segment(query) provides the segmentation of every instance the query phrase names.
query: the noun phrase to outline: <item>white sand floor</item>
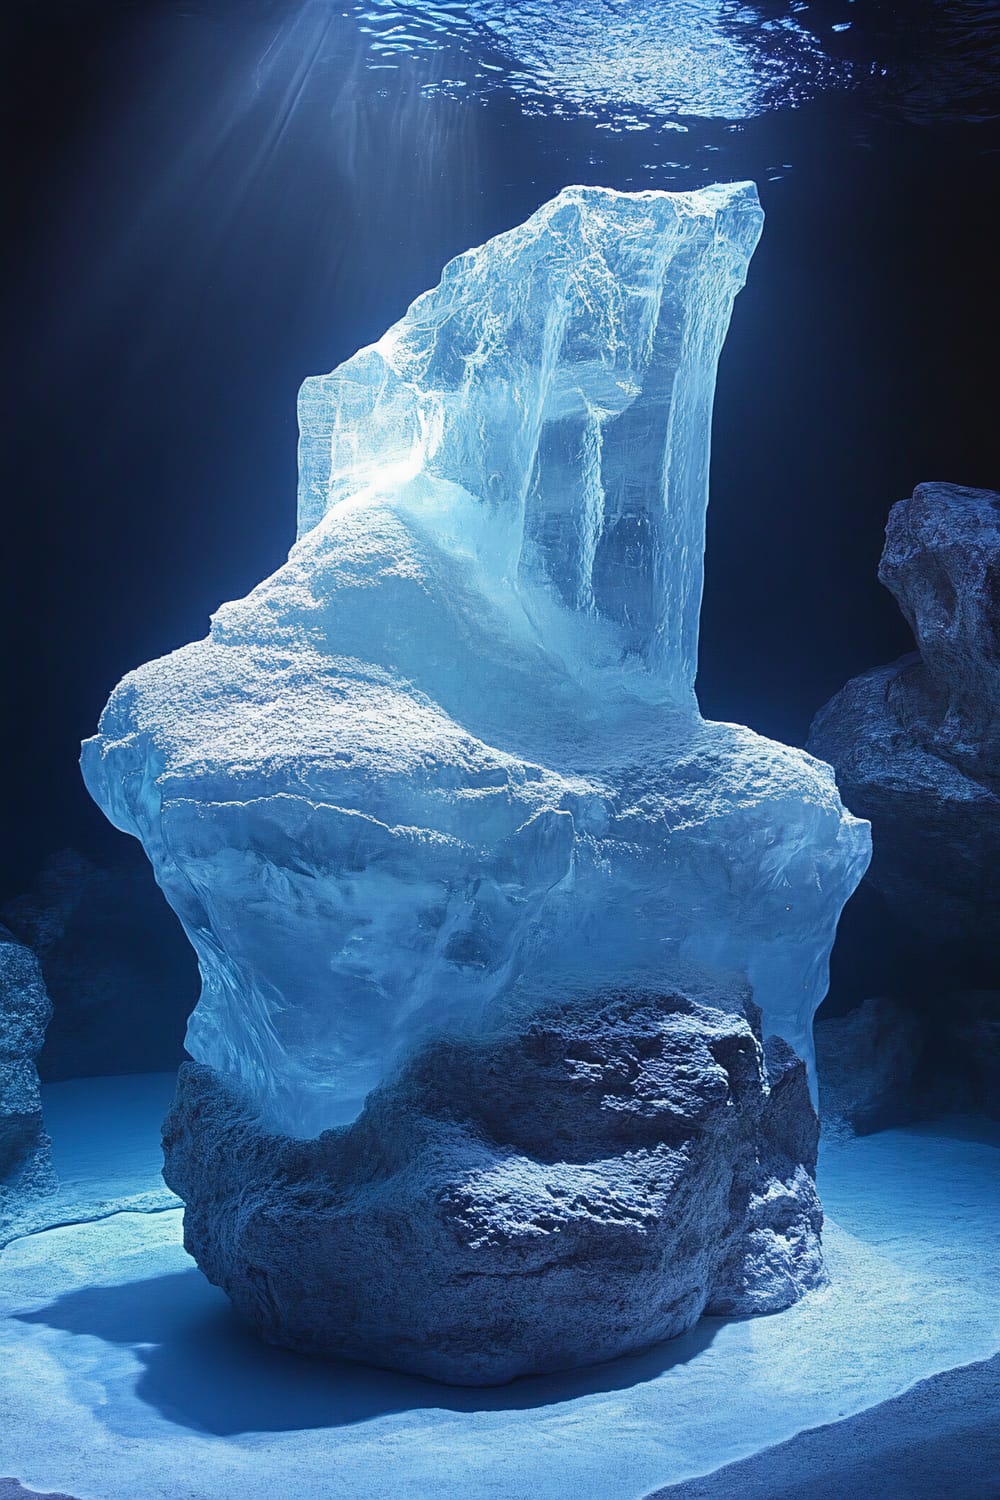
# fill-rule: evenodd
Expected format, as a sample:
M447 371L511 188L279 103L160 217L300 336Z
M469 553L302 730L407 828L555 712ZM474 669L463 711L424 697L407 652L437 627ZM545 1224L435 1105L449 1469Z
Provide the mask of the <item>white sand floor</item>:
M180 1211L130 1212L23 1236L0 1253L0 1471L37 1490L63 1491L86 1500L521 1500L634 1500L887 1400L928 1376L1000 1351L1000 1127L962 1121L891 1132L825 1148L820 1182L828 1217L826 1245L832 1284L781 1315L731 1322L705 1318L690 1334L644 1354L567 1376L527 1379L491 1392L460 1390L357 1366L315 1362L263 1346L233 1318L225 1296L206 1282L182 1249ZM155 1089L121 1089L122 1126L88 1106L84 1088L74 1104L77 1157L93 1190L100 1192L100 1158L120 1140L140 1141ZM86 1120L100 1117L103 1142L86 1138Z

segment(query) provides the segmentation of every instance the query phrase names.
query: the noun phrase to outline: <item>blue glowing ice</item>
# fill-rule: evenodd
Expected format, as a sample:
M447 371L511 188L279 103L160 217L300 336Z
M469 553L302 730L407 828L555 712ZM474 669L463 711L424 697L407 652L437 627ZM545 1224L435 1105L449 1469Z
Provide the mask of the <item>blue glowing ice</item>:
M479 1024L502 1008L639 985L648 991L686 963L746 971L766 1022L806 1056L838 915L868 861L868 829L843 810L827 766L736 726L704 723L693 696L716 359L763 220L750 183L677 194L568 188L519 227L458 258L381 340L302 388L299 538L286 564L244 599L219 609L208 638L131 673L114 693L82 760L89 789L115 824L139 837L200 958L204 986L187 1038L192 1055L247 1083L275 1122L304 1134L353 1117L369 1089L418 1037L447 1025Z

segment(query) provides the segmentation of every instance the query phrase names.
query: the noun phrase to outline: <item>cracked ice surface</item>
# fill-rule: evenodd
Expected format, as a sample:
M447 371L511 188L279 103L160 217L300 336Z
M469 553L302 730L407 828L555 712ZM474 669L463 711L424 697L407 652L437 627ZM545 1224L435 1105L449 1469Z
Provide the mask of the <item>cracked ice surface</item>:
M843 810L827 766L739 727L703 722L694 695L712 404L718 353L763 220L752 184L675 194L568 188L521 226L456 259L385 337L301 390L299 538L286 564L244 599L219 609L208 638L129 674L115 691L82 758L89 789L115 824L139 837L200 958L204 989L187 1037L194 1057L246 1082L275 1123L304 1135L354 1117L366 1093L418 1037L448 1025L482 1025L504 1008L637 985L650 990L687 963L719 965L747 972L766 1024L808 1057L837 917L868 862L868 829Z

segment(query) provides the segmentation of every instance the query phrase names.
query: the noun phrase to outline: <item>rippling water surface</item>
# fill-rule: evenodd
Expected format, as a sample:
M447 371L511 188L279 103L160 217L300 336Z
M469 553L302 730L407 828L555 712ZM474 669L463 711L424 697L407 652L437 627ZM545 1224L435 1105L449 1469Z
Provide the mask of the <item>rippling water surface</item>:
M463 4L429 4L422 0L379 0L358 6L355 13L373 59L385 65L414 52L454 47L496 55L469 78L445 80L430 87L488 89L500 83L516 91L530 108L558 111L568 106L586 114L608 110L619 127L642 130L661 117L692 116L737 120L752 117L777 104L795 103L820 87L843 85L850 79L851 68L826 50L821 39L797 18L810 7L795 3L774 14L731 0L522 0L470 0ZM849 28L850 0L845 0L842 30Z
M396 110L403 140L421 132L432 156L437 119L425 107L436 99L476 107L514 107L522 116L576 122L592 130L592 164L601 161L601 135L635 135L642 141L637 167L664 185L682 185L725 170L710 153L728 153L733 169L775 179L793 167L806 126L791 124L793 114L824 100L848 102L852 112L832 132L862 140L873 124L894 118L917 124L988 124L996 120L1000 68L1000 4L995 0L911 0L904 6L869 0L558 0L261 0L259 53L244 103L280 88L291 110L325 97L340 144L353 147L359 112L381 97ZM769 159L740 166L747 153L733 135L771 115L789 122ZM205 14L218 14L218 5L202 0Z

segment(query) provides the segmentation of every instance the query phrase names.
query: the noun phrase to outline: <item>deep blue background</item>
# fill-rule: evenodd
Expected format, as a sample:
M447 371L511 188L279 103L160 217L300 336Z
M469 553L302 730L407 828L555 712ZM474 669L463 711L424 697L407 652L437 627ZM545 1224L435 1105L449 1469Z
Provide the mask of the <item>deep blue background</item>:
M243 593L281 561L294 533L295 392L304 374L328 369L383 331L454 253L518 222L570 180L679 188L718 178L755 177L768 218L724 354L717 399L700 689L704 711L801 744L813 712L852 674L909 648L906 628L874 577L888 507L925 478L1000 487L1000 427L996 418L997 240L992 224L1000 185L1000 134L988 80L996 5L812 5L808 17L858 70L859 87L745 123L691 122L687 136L613 133L591 119L530 114L504 89L474 101L421 94L429 69L454 75L461 57L417 58L389 73L365 68L354 22L280 0L83 0L18 4L4 11L5 105L10 115L5 293L8 456L4 521L3 891L22 889L47 852L70 843L100 857L116 839L86 797L76 770L78 739L91 732L109 691L127 669L204 634L211 609ZM846 13L855 24L832 40L829 26Z

